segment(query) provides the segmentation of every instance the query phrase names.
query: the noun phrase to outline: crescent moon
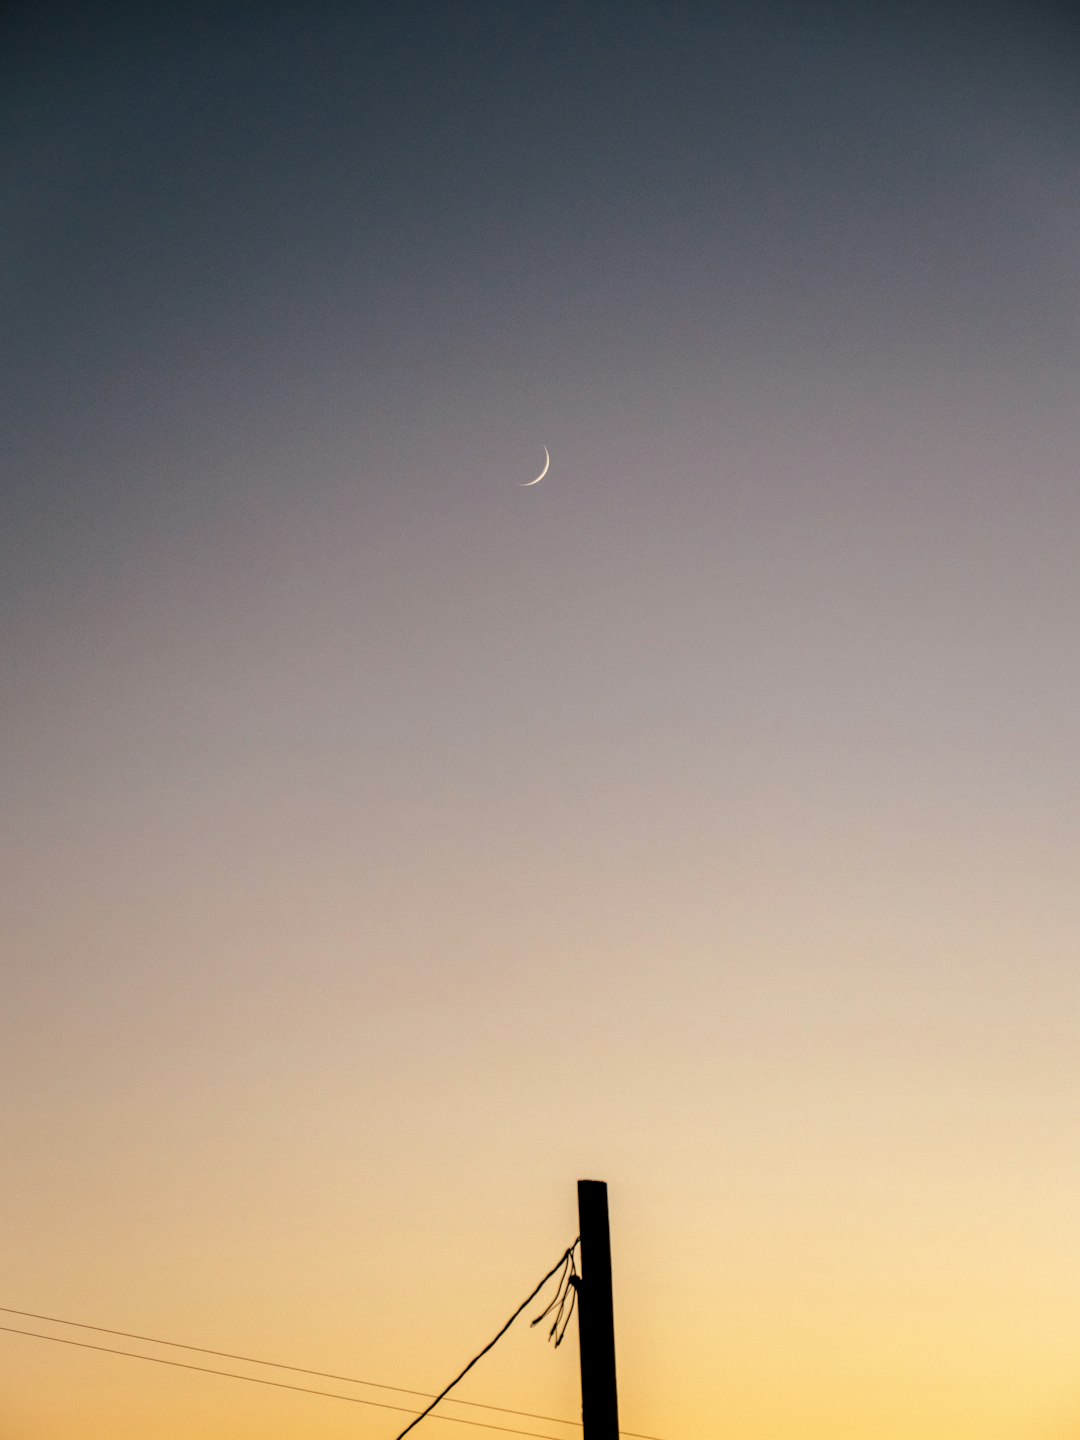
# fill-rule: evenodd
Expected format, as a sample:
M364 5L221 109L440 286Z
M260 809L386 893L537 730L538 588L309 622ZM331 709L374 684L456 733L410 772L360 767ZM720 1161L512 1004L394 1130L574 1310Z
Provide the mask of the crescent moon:
M550 453L545 445L545 463L543 468L539 474L534 480L527 482L519 482L522 489L536 484L545 477L550 467L551 460Z

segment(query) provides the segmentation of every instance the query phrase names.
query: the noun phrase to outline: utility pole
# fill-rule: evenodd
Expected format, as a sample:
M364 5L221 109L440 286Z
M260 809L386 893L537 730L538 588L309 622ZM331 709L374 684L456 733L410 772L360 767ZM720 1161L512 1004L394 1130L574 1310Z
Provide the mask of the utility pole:
M591 1180L578 1180L578 1197L581 1256L581 1274L578 1294L583 1440L619 1440L613 1313L610 1233L606 1182Z

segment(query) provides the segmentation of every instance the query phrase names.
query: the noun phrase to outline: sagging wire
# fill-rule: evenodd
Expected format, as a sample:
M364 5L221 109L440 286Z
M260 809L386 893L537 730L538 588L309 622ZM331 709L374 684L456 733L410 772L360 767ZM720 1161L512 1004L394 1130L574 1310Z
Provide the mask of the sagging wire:
M566 1272L567 1260L573 1269L573 1253L580 1240L580 1235L545 1275L504 1324L491 1341L479 1351L459 1373L394 1439L400 1440L432 1412L435 1408L478 1362L485 1355L494 1347L524 1310L535 1300L541 1291L556 1274L560 1274L560 1288L562 1283L561 1272Z
M579 1240L566 1253L556 1292L553 1298L543 1311L530 1322L530 1329L543 1322L554 1310L555 1317L548 1332L548 1341L553 1341L556 1350L563 1341L576 1304L580 1281L575 1262L575 1253Z

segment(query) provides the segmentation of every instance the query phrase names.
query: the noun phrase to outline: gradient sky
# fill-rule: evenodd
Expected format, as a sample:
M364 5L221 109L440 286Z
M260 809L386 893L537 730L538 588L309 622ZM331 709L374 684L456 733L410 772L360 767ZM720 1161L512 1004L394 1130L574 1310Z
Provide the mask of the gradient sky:
M1080 1423L1080 1132L1080 670L1080 33L1064 7L468 3L177 7L173 18L39 9L0 46L3 997L1 1020L3 1305L435 1390L491 1335L576 1233L575 1179L610 1183L623 1425L671 1440L1066 1440ZM0 1334L0 1431L14 1439L391 1440L404 1418ZM527 1329L494 1351L461 1393L550 1415L577 1414L576 1338L556 1354ZM488 1434L427 1421L432 1436Z

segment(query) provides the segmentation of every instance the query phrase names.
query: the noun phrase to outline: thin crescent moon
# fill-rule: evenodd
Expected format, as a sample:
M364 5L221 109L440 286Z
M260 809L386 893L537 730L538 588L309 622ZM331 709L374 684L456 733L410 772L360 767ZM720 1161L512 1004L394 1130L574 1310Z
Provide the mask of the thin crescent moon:
M520 487L525 488L539 483L547 473L550 466L551 460L550 453L545 445L545 464L539 475L534 480L527 482L520 482Z

